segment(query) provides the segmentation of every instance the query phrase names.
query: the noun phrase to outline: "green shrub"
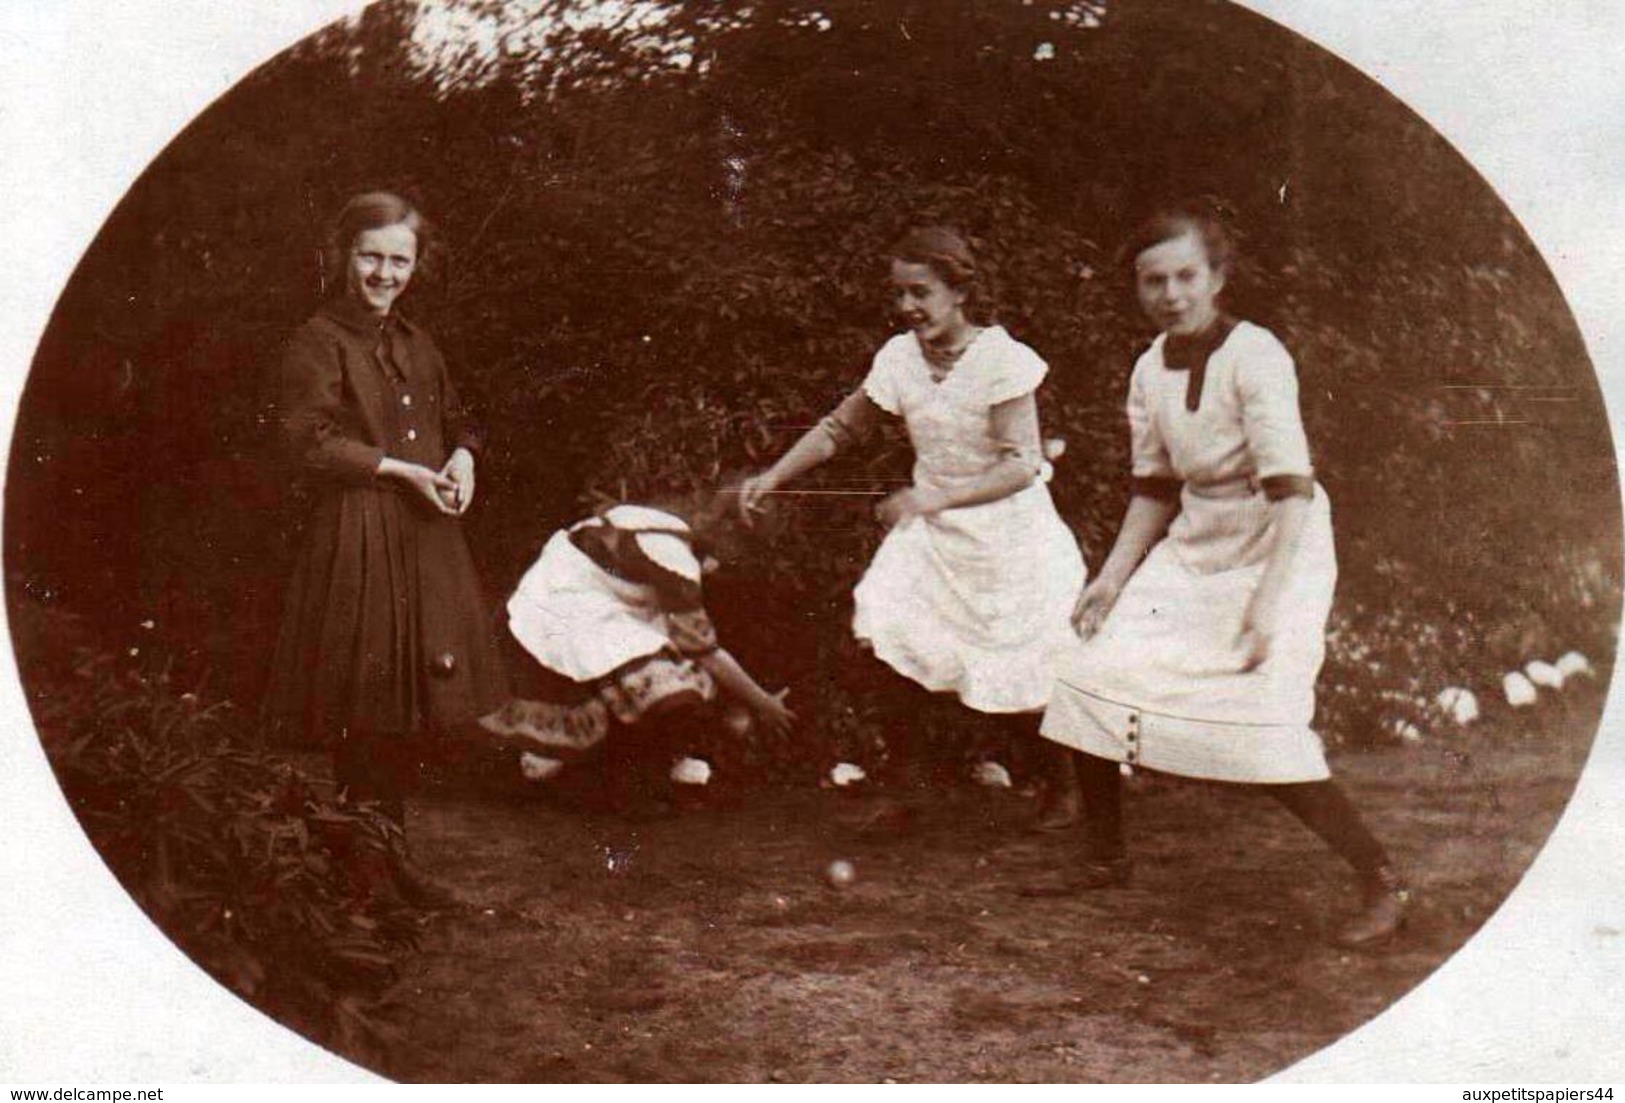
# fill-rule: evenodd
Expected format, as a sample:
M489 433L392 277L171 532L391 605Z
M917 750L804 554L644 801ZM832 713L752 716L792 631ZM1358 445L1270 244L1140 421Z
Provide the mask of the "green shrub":
M249 724L231 705L177 690L165 668L125 655L80 651L71 669L57 668L58 678L34 680L35 712L44 744L70 805L108 867L158 927L187 955L230 989L340 1051L362 1056L386 1040L391 1030L376 1001L414 943L418 917L394 897L372 893L352 875L355 869L383 862L393 826L368 809L339 807L323 785L245 736Z
M882 251L910 223L948 220L978 241L1002 321L1053 366L1039 400L1045 433L1068 441L1051 492L1095 568L1107 554L1125 505L1127 452L1122 402L1130 365L1150 337L1113 263L1111 244L1165 183L1223 196L1249 234L1232 291L1235 311L1274 330L1295 354L1314 460L1333 501L1342 575L1322 696L1333 739L1378 739L1389 711L1454 683L1493 692L1502 672L1574 647L1605 663L1620 602L1620 523L1616 461L1598 385L1562 296L1518 224L1447 143L1356 72L1240 9L1215 4L898 0L877 20L873 0L638 5L616 24L572 34L578 0L520 4L453 0L516 46L500 60L424 58L411 47L412 6L385 2L268 65L204 116L137 182L74 277L31 372L7 488L9 586L95 615L106 642L150 615L187 669L214 669L231 700L255 699L267 657L242 641L271 638L302 511L274 454L265 379L283 338L316 301L314 248L332 211L356 188L387 185L418 195L452 246L406 299L449 352L460 386L486 409L491 441L467 528L495 609L550 533L606 498L665 499L766 464L858 381L889 328L880 289ZM789 683L810 727L790 748L752 748L758 760L791 772L881 740L847 631L850 592L879 539L869 496L907 477L908 452L896 433L803 484L851 495L789 498L779 527L717 583L722 636L754 668Z

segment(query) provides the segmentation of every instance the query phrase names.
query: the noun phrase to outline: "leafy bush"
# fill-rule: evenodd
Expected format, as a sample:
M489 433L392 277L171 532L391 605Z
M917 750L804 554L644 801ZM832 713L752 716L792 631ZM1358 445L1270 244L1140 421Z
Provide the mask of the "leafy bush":
M1105 558L1126 502L1124 392L1132 359L1150 338L1113 264L1111 245L1164 181L1223 196L1248 234L1231 305L1279 334L1296 356L1309 435L1335 510L1342 576L1323 696L1333 738L1376 739L1388 707L1452 684L1493 685L1505 669L1570 648L1611 656L1620 595L1618 479L1605 411L1579 336L1549 272L1506 209L1444 141L1359 75L1265 21L1221 4L927 0L851 0L604 6L568 0L446 0L505 49L422 51L411 4L382 2L268 65L196 122L129 193L66 292L29 379L7 488L8 585L97 615L106 639L150 614L191 668L215 669L232 700L255 698L266 656L242 641L270 638L301 513L269 444L276 417L262 384L281 340L314 303L323 222L354 189L387 185L420 197L451 245L406 300L451 354L460 384L486 408L492 437L468 529L495 608L551 532L605 498L668 499L768 462L858 381L889 327L879 289L883 249L908 224L948 220L974 237L990 272L999 318L1053 366L1040 400L1045 432L1069 443L1051 490L1094 567ZM799 489L847 492L787 498L779 525L719 582L714 604L724 639L754 668L792 685L809 730L790 748L753 748L759 761L793 772L884 739L848 632L850 591L878 540L869 496L907 476L907 450L896 435L825 469Z
M71 806L109 868L148 915L189 957L234 991L341 1051L362 1056L386 1040L390 1029L376 1002L416 937L416 915L394 896L373 892L354 871L383 863L394 827L370 810L337 806L323 785L244 737L245 721L231 705L177 690L166 669L127 656L79 651L71 668L34 682L35 712L45 747Z

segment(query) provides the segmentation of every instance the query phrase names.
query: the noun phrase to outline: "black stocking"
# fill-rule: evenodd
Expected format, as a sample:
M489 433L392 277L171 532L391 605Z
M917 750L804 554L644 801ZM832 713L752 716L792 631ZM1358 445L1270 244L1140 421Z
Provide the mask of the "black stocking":
M1371 833L1361 816L1335 781L1327 779L1322 781L1264 786L1268 791L1312 831L1323 840L1361 876L1367 878L1388 864L1388 856L1382 845Z
M1126 853L1122 821L1122 781L1119 764L1114 761L1079 752L1073 752L1079 784L1085 828L1085 849L1090 860L1112 860L1124 857Z

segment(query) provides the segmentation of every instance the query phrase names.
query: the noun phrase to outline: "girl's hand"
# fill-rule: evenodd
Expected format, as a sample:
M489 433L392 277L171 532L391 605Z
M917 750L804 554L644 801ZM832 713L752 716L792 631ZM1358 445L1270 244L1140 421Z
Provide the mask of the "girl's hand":
M1255 598L1244 616L1237 640L1237 647L1243 653L1242 672L1253 671L1265 663L1270 656L1276 625L1276 612L1274 603Z
M445 475L421 465L399 460L386 456L381 460L377 471L380 476L393 478L403 482L420 497L431 504L438 512L455 517L458 511L448 504L458 485Z
M1096 635L1104 624L1120 595L1122 584L1102 576L1090 583L1078 598L1071 615L1072 624L1080 639L1087 640Z
M770 733L776 736L785 736L797 721L797 717L784 703L789 691L787 687L774 694L769 694L757 704L756 711L760 720Z
M448 479L454 484L448 503L458 516L466 512L473 502L475 491L475 463L472 454L465 448L460 447L455 450L439 473L443 477Z
M930 515L941 511L945 506L938 492L918 487L910 487L887 496L876 508L875 513L878 520L887 527L891 528L914 517Z
M739 491L739 510L742 521L748 526L752 525L756 517L766 510L765 500L775 487L766 472L747 478L741 485Z

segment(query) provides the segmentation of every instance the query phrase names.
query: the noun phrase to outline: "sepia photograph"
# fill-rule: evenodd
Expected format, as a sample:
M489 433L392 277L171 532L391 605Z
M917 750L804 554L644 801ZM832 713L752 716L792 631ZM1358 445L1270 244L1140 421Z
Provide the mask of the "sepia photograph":
M1547 231L1604 226L1619 206L1618 166L1583 156L1619 127L1596 100L1546 147L1508 137L1473 91L1429 115L1406 92L1431 57L1473 69L1454 31L1503 61L1543 28L1594 76L1544 94L1606 96L1608 17L1421 18L1408 53L1391 4L1365 71L1321 34L1365 44L1360 6L1185 0L380 0L309 13L214 61L187 49L149 59L205 73L187 108L113 163L99 139L145 108L127 73L40 103L83 129L23 146L26 178L76 180L76 142L101 190L72 183L30 298L14 293L2 544L11 682L4 764L21 811L7 866L29 889L11 907L0 1079L623 1084L1460 1082L1597 1076L1621 1018L1585 1018L1620 972L1618 757L1602 756L1621 611L1621 497L1612 423L1611 254L1554 253ZM98 991L96 1043L62 1038L77 995L31 1015L35 990ZM84 13L38 24L42 52L83 50ZM117 996L134 976L177 978L154 1013ZM199 1022L206 1047L154 1043L157 1020Z

